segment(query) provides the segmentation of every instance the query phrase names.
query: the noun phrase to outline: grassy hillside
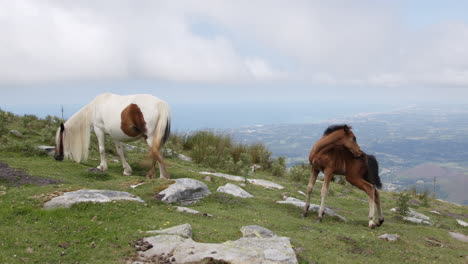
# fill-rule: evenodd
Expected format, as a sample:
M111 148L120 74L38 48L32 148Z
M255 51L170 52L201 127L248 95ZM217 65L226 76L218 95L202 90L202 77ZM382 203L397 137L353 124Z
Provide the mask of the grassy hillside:
M270 180L285 186L285 190L270 190L248 184L244 189L256 197L248 200L214 192L218 186L226 184L227 180L214 178L212 182L206 182L198 171L215 170L202 163L198 164L169 158L171 178L192 178L203 181L208 185L213 194L191 208L214 215L210 217L176 212L174 207L155 200L154 195L169 183L165 180L144 178L146 154L136 150L127 152L128 161L134 170L134 176L122 176L122 167L111 150L108 154L109 172L102 174L89 173L87 169L99 165L98 156L94 145L88 161L78 164L69 161L57 162L51 157L36 150L33 146L46 143L56 122L51 118L50 128L39 125L35 128L27 128L21 118L16 117L4 123L0 138L0 161L32 175L61 180L61 183L43 186L25 185L16 188L6 181L0 182L0 263L121 263L135 253L132 242L146 235L140 231L153 230L188 223L192 224L195 240L200 242L217 243L237 239L241 236L240 227L255 224L268 228L278 235L290 237L300 263L464 263L468 254L468 243L459 242L449 236L448 231L468 234L467 230L456 223L455 218L468 221L468 208L432 200L429 207L422 207L417 199L413 199L413 208L431 217L432 226L421 226L404 222L389 210L396 205L398 194L382 192L382 203L386 220L382 227L372 230L367 227L368 204L366 194L354 187L332 183L326 205L349 220L346 224L335 218L325 216L323 222L318 225L314 214L307 218L301 218L301 209L288 205L275 204L285 195L303 199L298 190L305 191L306 183L303 178L293 182L288 176L270 176L271 172L266 170L247 176ZM67 209L42 210L43 203L55 194L84 188L103 189L127 191L144 199L146 204L130 202L118 202L103 204L83 203ZM401 240L394 242L387 242L376 238L385 233L401 235ZM312 203L319 203L320 183L313 193ZM15 128L24 134L24 138L19 138L7 132ZM128 186L139 182L147 183L134 189ZM430 210L438 210L442 215L431 214Z

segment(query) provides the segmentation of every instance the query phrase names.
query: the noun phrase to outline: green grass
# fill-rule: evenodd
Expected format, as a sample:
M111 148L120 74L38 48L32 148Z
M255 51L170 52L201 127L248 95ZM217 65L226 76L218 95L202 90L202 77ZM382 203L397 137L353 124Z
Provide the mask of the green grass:
M256 224L272 230L279 236L289 236L301 262L336 263L463 263L463 257L468 251L468 246L449 237L448 230L468 234L463 228L458 226L453 217L432 215L429 211L436 208L443 213L468 213L468 208L432 201L429 208L421 207L416 210L431 216L434 226L421 226L404 223L388 210L396 205L397 195L390 193L382 193L382 200L386 221L382 227L372 230L367 227L368 203L360 199L367 199L364 193L347 185L333 184L326 204L351 221L345 223L327 216L319 225L313 212L307 219L300 218L301 209L288 205L275 204L285 193L298 198L303 198L296 190L305 190L305 185L283 178L255 175L261 178L272 180L286 186L285 190L268 190L258 186L248 185L244 189L254 195L254 199L242 199L214 192L217 187L226 183L224 179L214 178L208 185L213 194L191 208L212 214L212 218L176 212L173 207L154 200L155 191L168 182L160 179L147 180L141 176L126 177L121 175L122 170L119 163L110 163L108 172L102 175L86 172L89 167L97 165L97 161L89 161L83 165L70 162L57 162L49 157L28 157L12 153L0 153L0 160L35 175L64 180L63 184L47 186L2 187L6 193L0 197L0 263L119 263L136 253L129 243L146 235L140 231L159 229L186 223L193 225L194 241L216 243L238 239L241 235L239 230L242 226ZM148 203L120 202L101 204L86 203L75 205L68 209L42 210L42 206L48 194L58 191L78 190L82 188L105 189L128 191L144 199ZM173 178L188 177L201 180L204 176L192 171L205 169L186 162L171 160L172 166L169 170ZM387 242L376 238L383 233L399 234L402 238L396 242ZM426 238L438 240L447 247L442 248L429 245ZM319 203L320 183L314 191L312 202ZM128 187L140 180L148 183L135 189Z
M109 171L103 174L89 173L88 169L99 164L96 148L92 147L89 160L81 164L68 161L56 162L52 157L25 152L25 144L20 144L21 139L3 133L0 137L0 142L7 142L8 149L0 147L0 161L5 162L12 167L21 169L33 175L62 180L60 184L40 186L7 187L6 182L0 181L0 263L121 263L136 253L131 243L145 235L142 231L159 229L187 223L193 226L193 239L198 242L219 243L229 240L235 240L241 237L240 228L246 225L259 225L269 229L281 236L289 237L301 263L465 263L464 255L468 255L468 244L449 237L448 231L468 234L467 229L459 226L449 214L456 214L458 219L467 221L468 207L430 200L429 207L413 206L416 210L431 217L432 226L421 226L403 222L389 210L397 205L398 194L382 192L382 203L386 221L382 227L372 230L368 228L368 203L365 193L348 185L331 184L327 205L350 221L345 223L335 218L325 216L322 223L315 223L316 216L312 211L308 218L301 218L301 209L291 205L275 204L285 195L303 199L297 190L306 191L306 182L301 175L294 181L287 177L270 176L269 172L263 171L249 177L267 179L285 186L285 190L271 190L248 184L244 189L256 197L248 200L214 192L221 185L227 184L227 180L213 177L212 182L206 182L213 194L191 207L196 210L214 215L210 217L176 212L173 206L164 204L154 199L155 194L169 183L165 180L144 178L146 154L137 151L127 152L128 160L134 171L134 177L122 176L121 164L110 161L117 158L109 152ZM129 192L142 198L147 204L122 201L102 204L84 203L75 205L68 209L43 210L42 205L53 194L84 188L117 190ZM176 160L168 160L171 164L169 171L173 178L192 178L203 181L203 176L197 171L216 170L199 164ZM38 145L45 142L49 129L43 134L26 133L27 140ZM401 235L401 240L394 242L387 242L376 238L385 233ZM320 184L316 184L311 203L320 204ZM18 119L6 129L21 129L22 119ZM133 190L129 186L139 182L147 182ZM445 247L436 246L427 240L441 242ZM434 209L440 211L443 215L436 215L429 212ZM28 117L36 123L41 121Z

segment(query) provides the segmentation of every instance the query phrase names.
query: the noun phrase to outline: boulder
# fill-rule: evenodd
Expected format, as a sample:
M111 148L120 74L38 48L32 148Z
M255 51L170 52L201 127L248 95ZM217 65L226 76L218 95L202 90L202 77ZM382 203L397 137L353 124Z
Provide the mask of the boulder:
M395 241L400 239L400 236L395 234L385 234L380 236L377 238L382 239L388 241Z
M217 192L220 192L229 194L237 197L244 198L249 198L253 197L253 195L244 190L240 187L236 185L229 183L227 185L221 186L217 189Z
M180 179L174 179L175 183L172 184L167 188L157 194L156 198L162 201L167 204L174 203L178 203L182 205L190 205L211 194L206 184L200 181L188 178L182 178Z
M305 202L295 198L291 197L284 197L286 198L285 201L277 201L278 204L291 204L295 206L299 207L303 209L305 206ZM336 213L332 210L326 207L325 208L324 213L330 216L335 216L339 218L341 220L346 222L348 220L347 219L340 215ZM309 210L311 211L318 212L320 208L320 206L315 204L310 204L309 206Z
M192 240L190 232L182 232L173 230L186 230L189 225L185 225L164 230L157 231L162 235L144 238L143 241L150 244L152 247L146 247L147 250L138 252L137 258L129 263L144 263L159 256L171 256L171 263L203 263L258 264L262 263L277 264L293 264L298 263L296 256L290 242L289 238L285 237L279 237L269 230L261 227L243 227L242 230L261 230L260 233L268 233L269 235L265 237L252 236L252 232L248 232L241 238L235 241L228 241L220 244L210 243L199 243Z
M68 208L72 205L76 203L85 202L90 202L101 203L114 201L119 200L123 200L134 201L144 203L142 199L131 194L127 192L104 190L83 189L77 191L67 192L60 196L56 197L45 203L44 207L45 209L60 208Z

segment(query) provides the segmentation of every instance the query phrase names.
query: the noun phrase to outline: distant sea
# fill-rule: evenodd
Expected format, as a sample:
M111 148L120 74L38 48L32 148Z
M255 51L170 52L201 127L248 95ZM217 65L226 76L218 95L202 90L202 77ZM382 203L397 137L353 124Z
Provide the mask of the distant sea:
M201 129L220 129L237 128L245 126L277 124L298 124L318 122L362 113L383 112L392 110L403 106L399 105L388 105L362 104L358 105L302 103L231 103L177 104L171 104L172 118L172 126L173 130L183 132ZM61 105L57 104L51 104L47 105L1 105L0 108L20 115L27 114L33 114L42 118L48 115L57 116L61 117ZM64 111L64 119L68 118L80 109L84 105L63 105Z

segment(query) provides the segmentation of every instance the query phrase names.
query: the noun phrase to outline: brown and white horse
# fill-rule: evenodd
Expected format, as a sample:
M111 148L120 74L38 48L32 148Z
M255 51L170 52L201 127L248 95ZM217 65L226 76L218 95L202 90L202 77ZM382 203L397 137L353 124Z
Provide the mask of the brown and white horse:
M321 192L321 203L318 215L318 221L321 222L325 207L325 200L328 192L329 184L334 174L345 175L347 181L367 193L369 197L369 227L373 229L376 225L374 222L375 204L377 205L379 220L377 226L379 226L385 221L382 212L379 193L377 189L382 187L380 179L378 175L378 163L374 156L366 154L362 152L350 127L346 125L336 125L328 127L325 131L323 137L316 142L309 156L309 161L311 165L311 176L308 184L307 193L306 204L304 208L303 217L307 216L310 203L310 196L318 175L320 171L324 173L324 181Z
M150 148L150 155L152 159L152 165L146 176L153 179L156 161L159 165L161 178L170 178L166 169L161 152L161 148L169 137L171 118L169 107L167 103L151 95L140 94L123 96L112 94L101 94L75 114L58 128L56 136L56 152L55 159L60 161L66 158L79 162L87 159L89 150L90 136L90 129L93 128L98 140L101 161L97 169L105 172L108 166L105 157L105 147L104 134L110 135L115 144L117 152L121 159L125 175L132 175L132 170L125 158L121 142L127 142L144 139Z

